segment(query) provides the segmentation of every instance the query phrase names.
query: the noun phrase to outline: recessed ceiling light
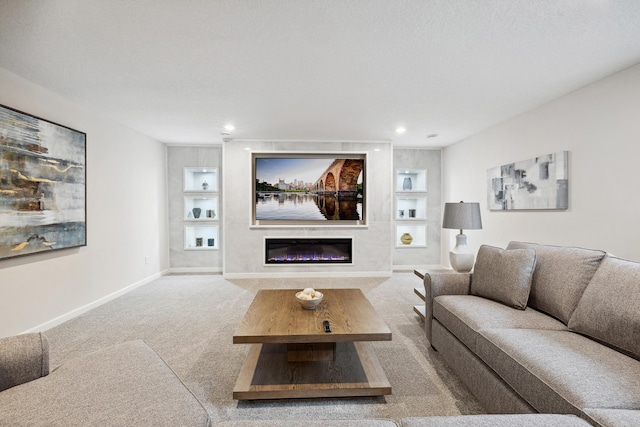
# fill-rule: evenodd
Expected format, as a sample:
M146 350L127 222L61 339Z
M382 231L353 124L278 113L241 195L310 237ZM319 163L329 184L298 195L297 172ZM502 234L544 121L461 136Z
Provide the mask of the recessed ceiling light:
M395 131L398 134L404 134L406 132L406 128L405 128L401 126L399 127L397 127Z
M375 148L374 151L377 152L381 151L381 149L379 148Z
M244 149L245 151L249 151L252 149L249 147L245 147Z
M228 124L224 126L224 129L227 131L231 132L235 130L235 126L231 124Z

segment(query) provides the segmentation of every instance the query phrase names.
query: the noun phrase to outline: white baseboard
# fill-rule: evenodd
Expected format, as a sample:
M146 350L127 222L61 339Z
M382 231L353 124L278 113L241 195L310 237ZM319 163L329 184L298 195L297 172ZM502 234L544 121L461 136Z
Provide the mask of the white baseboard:
M156 279L166 274L167 270L154 274L148 277L110 294L55 318L23 332L24 333L43 332L74 318L90 310L108 302Z
M334 272L267 272L245 273L223 273L223 277L226 279L246 279L269 278L311 278L334 277L392 277L392 271L355 272L342 272L336 271Z
M218 267L202 268L204 267L181 267L183 268L177 267L179 268L170 268L167 270L167 274L201 274L222 273L222 268Z
M393 272L406 272L416 270L443 270L448 268L441 265L393 265Z

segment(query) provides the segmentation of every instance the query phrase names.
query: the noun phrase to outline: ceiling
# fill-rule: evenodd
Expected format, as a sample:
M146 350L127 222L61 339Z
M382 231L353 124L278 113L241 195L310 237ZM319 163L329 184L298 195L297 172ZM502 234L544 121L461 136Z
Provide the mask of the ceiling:
M164 143L221 143L224 124L235 125L231 139L390 141L399 146L442 147L458 141L604 77L640 62L640 0L152 0L0 0L0 67ZM407 129L401 136L394 131L399 125Z

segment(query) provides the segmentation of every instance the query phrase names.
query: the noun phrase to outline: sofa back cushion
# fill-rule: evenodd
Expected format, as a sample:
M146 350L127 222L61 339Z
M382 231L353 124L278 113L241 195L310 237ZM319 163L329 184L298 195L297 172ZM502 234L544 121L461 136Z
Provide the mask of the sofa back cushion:
M569 329L610 345L623 351L636 359L640 360L640 263L622 260L608 255L603 261L585 291L569 322Z
M605 255L603 251L578 248L554 246L520 242L510 242L506 249L521 249L526 248L535 250L537 262L536 262L528 305L531 307L549 314L567 324L582 295Z
M527 306L533 273L536 262L536 255L533 249L522 249L506 251L492 246L482 245L478 252L471 283L471 294L494 300L515 308L524 310Z

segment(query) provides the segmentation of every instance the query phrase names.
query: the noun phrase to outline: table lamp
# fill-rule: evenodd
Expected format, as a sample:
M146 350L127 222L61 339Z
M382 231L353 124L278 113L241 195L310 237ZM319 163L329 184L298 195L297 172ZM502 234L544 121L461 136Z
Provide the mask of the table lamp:
M482 229L482 225L480 212L479 203L475 202L467 203L461 201L460 203L445 203L443 221L443 228L450 229L460 229L460 234L456 235L456 246L450 253L450 262L454 270L458 272L469 272L473 267L475 254L471 251L467 245L467 237L463 232L464 229Z

